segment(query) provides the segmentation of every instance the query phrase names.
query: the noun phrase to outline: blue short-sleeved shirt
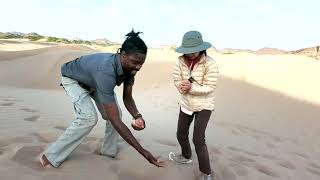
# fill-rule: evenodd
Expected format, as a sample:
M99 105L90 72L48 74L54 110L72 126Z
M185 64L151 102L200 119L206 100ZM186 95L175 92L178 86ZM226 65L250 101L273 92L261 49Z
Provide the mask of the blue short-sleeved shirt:
M115 102L114 93L114 89L116 85L119 86L122 82L128 85L134 85L134 77L132 76L126 75L123 71L120 60L120 54L104 53L97 53L89 55L82 56L72 61L66 63L62 65L61 70L62 76L68 77L72 79L77 80L79 84L83 85L91 90L96 91L97 96L100 103L105 104Z

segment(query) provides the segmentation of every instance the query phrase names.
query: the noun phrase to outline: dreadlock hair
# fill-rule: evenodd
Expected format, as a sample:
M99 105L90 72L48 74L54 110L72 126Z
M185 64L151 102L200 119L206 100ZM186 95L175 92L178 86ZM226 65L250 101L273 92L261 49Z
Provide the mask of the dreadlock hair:
M134 32L133 28L132 31L130 33L126 34L126 39L123 43L121 48L118 51L118 53L122 53L123 51L127 53L127 54L138 53L147 54L147 47L144 42L139 36L142 32Z

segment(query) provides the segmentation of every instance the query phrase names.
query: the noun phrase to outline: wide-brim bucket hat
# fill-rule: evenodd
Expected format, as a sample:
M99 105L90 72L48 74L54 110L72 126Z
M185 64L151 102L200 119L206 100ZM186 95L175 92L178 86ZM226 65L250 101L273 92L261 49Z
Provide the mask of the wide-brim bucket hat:
M185 54L189 54L199 52L207 49L213 46L208 42L203 41L201 33L197 31L190 31L186 33L185 33L183 37L181 46L176 49L175 51L179 53Z

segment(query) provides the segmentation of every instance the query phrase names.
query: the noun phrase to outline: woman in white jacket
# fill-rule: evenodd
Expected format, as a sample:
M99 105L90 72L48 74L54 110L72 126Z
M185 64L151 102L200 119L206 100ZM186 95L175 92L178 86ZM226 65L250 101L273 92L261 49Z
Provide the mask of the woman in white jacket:
M201 33L196 31L189 31L183 36L182 45L176 49L176 52L184 54L179 57L173 72L173 79L176 87L181 95L180 106L180 110L177 129L177 138L181 147L181 154L176 154L172 152L169 154L169 158L178 163L183 164L192 163L191 159L192 153L188 137L190 125L194 118L194 124L193 143L194 143L201 173L197 180L213 180L213 174L211 170L208 152L205 140L205 131L212 112L214 109L214 92L216 87L216 83L218 75L218 68L216 63L212 58L207 55L206 50L211 47L211 44L203 41Z

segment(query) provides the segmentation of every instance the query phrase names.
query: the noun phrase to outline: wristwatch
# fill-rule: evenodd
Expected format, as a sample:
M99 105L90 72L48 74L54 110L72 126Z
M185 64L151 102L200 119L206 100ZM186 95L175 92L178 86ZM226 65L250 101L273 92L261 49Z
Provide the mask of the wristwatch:
M135 119L135 120L142 117L142 114L138 113L135 115L133 115L133 119Z

